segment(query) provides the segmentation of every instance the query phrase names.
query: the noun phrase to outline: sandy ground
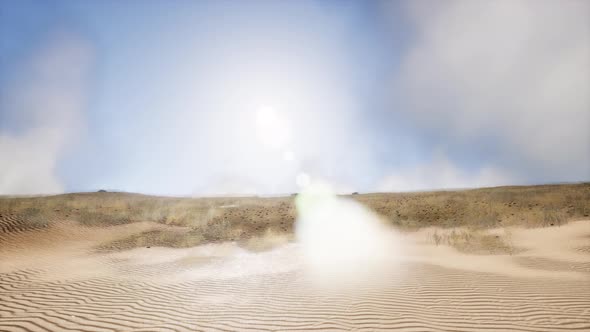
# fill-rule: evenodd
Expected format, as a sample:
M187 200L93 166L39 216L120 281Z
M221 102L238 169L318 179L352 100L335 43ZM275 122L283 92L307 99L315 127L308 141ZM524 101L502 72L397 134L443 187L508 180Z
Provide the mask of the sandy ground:
M58 221L52 228L0 234L0 331L281 331L340 330L367 331L384 330L417 331L552 331L571 330L590 331L590 221L576 221L560 227L511 230L512 243L519 249L515 254L483 255L467 254L448 246L434 244L431 239L432 229L403 233L403 244L392 256L392 268L379 277L380 283L369 282L353 287L320 288L308 275L297 243L287 243L264 252L251 252L231 242L181 249L151 247L106 253L95 250L100 244L141 232L168 227L164 225L146 222L100 228L79 226L76 222ZM0 222L6 224L12 221L5 219Z

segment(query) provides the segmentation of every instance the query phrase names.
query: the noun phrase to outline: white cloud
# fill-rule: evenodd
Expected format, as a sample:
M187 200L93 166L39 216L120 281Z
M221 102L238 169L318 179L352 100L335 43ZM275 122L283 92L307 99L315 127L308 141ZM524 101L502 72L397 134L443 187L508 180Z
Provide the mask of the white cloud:
M404 58L400 76L396 78L395 89L403 101L402 109L409 111L420 125L443 134L453 142L470 142L475 145L480 138L491 139L499 146L504 160L512 160L512 167L520 167L523 174L534 169L547 180L590 180L590 1L526 1L499 0L494 1L446 1L432 7L430 2L411 2L409 8L416 31L416 40Z
M11 115L14 127L22 127L22 131L0 132L0 194L23 194L58 193L63 191L63 186L56 174L56 166L60 156L64 151L78 136L82 127L82 109L86 99L85 82L91 59L91 53L87 44L80 39L67 35L55 36L37 53L20 65L16 79L10 81L10 86L4 85L0 87L1 106L5 111L4 116Z
M378 186L378 191L385 192L392 192L415 191L441 189L452 189L465 188L486 187L510 184L513 184L515 180L508 174L498 169L491 167L483 167L476 171L470 172L458 167L444 157L438 157L430 163L415 167L397 170L382 179Z

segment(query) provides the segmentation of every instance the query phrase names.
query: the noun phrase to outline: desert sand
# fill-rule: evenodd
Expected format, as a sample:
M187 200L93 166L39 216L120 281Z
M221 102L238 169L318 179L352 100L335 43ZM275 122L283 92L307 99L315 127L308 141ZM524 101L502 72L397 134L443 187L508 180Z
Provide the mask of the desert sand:
M432 227L401 233L405 244L384 283L360 285L353 291L346 288L324 291L307 278L302 265L298 244L288 240L265 250L250 250L236 242L228 241L183 248L139 247L126 250L98 250L103 243L143 232L174 227L152 222L139 222L104 227L86 226L67 219L52 220L49 227L22 229L17 216L3 215L0 223L0 331L282 331L339 330L367 331L386 330L415 331L553 331L590 330L590 220L578 220L559 226L528 229L516 226L510 229L511 242L516 249L510 253L479 254L464 252L444 243L434 243L432 233L450 231ZM501 228L487 230L492 235L507 231Z

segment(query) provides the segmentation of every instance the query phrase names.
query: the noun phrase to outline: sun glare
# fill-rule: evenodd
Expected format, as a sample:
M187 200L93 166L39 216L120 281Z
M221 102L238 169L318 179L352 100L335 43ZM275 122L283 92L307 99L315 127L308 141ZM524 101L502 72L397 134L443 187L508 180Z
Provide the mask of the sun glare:
M256 112L256 134L259 141L265 146L276 149L280 148L284 148L288 141L290 136L290 129L284 116L271 107L265 106L259 108Z

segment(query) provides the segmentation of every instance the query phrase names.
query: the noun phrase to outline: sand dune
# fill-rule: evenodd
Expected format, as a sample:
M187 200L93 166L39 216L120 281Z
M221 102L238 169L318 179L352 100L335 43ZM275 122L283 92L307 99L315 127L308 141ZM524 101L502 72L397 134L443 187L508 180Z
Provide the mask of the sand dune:
M586 331L590 330L590 225L589 221L572 222L564 226L535 229L515 229L513 238L520 250L514 255L475 255L461 252L451 247L431 243L424 232L405 233L409 244L395 268L379 286L368 283L355 291L322 291L311 283L301 265L298 244L290 243L265 252L251 252L233 243L222 243L182 249L146 247L117 252L103 252L95 250L104 242L149 230L170 227L153 223L136 223L107 227L88 227L66 220L54 220L49 227L22 227L17 216L5 215L0 220L0 331L308 331L317 330L484 331Z

